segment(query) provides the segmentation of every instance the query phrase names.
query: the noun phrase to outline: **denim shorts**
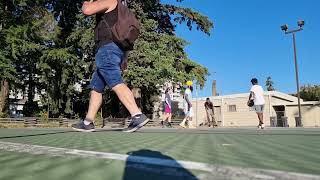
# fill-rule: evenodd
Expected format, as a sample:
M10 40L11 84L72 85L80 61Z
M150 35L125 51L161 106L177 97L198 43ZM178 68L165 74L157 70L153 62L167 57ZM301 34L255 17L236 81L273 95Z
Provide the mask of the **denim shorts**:
M90 87L91 89L96 91L100 93L103 93L106 86L111 89L117 85L123 83L120 67L123 59L124 53L116 44L112 42L104 45L99 48L95 56L96 69L92 76Z

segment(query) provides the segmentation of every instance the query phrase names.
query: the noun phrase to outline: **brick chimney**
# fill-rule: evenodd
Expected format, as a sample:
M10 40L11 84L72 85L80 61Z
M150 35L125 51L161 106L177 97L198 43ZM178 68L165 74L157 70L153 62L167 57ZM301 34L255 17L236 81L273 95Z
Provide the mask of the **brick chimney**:
M216 84L216 80L213 80L212 85L212 96L217 96L217 91Z

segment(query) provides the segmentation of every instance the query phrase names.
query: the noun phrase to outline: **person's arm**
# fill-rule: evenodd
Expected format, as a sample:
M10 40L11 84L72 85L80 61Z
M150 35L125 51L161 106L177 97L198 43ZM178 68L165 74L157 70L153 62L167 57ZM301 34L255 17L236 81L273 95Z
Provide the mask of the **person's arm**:
M249 99L248 100L247 104L248 106L251 100L252 100L254 96L254 92L252 91L250 91Z
M117 4L117 0L98 0L94 1L90 0L92 1L84 1L84 2L82 6L82 11L84 15L89 16L93 15L100 12L105 12L109 9L116 6Z
M171 110L171 107L169 103L169 100L166 96L165 101L165 102L169 107Z
M253 99L254 95L254 93L255 92L251 91L249 96L249 100Z
M205 109L205 110L209 110L208 109L206 102L204 103Z

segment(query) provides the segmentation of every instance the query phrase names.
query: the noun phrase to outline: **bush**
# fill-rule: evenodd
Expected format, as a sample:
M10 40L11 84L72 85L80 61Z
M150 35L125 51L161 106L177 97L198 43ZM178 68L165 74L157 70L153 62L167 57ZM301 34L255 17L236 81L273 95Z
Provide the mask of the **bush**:
M101 116L101 112L99 111L96 116L95 123L96 126L101 126L103 122L103 118Z
M41 123L48 123L48 115L47 111L44 110L44 111L39 112L37 115L37 117L40 117L40 119L39 119Z
M9 114L5 112L0 112L0 118L8 118L9 116Z

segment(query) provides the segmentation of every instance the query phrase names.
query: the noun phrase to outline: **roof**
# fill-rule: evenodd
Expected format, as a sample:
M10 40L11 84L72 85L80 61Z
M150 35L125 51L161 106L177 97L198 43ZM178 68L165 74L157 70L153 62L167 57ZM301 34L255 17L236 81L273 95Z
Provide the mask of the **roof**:
M306 102L301 102L301 105L310 105L315 106L316 105L320 105L320 101L304 101ZM287 106L298 106L298 103L296 102L294 103L287 104Z
M296 102L298 101L297 97L284 93L277 91L265 91L264 94L264 96L269 96L275 97L292 102ZM237 98L241 98L248 97L249 95L249 93L238 93L240 94L235 94L220 96L214 96L208 97L213 100L216 99L220 99ZM198 100L206 100L207 97L201 97L199 98L195 98Z

